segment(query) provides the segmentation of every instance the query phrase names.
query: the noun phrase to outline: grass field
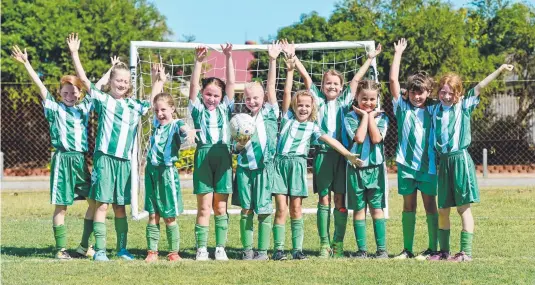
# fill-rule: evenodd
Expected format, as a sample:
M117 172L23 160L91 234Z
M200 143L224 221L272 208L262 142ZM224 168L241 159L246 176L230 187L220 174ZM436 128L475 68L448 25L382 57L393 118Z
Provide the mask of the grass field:
M366 282L377 284L535 284L535 186L524 188L481 188L482 203L473 206L476 223L474 242L474 262L459 264L441 262L429 262L385 260L356 260L352 259L326 260L315 258L318 253L318 240L316 228L315 215L305 215L305 253L310 257L307 261L263 262L245 262L234 260L224 263L214 261L201 263L193 261L194 253L194 216L179 216L181 240L181 256L187 260L174 264L168 263L163 257L167 244L163 225L160 243L161 261L154 264L146 264L143 260L146 254L145 221L129 221L129 250L137 257L135 262L127 262L114 259L107 263L97 263L87 260L55 261L54 257L51 215L53 208L48 202L49 192L2 192L1 255L1 284L82 284L87 283L154 284L254 284L276 283L283 284L352 284ZM391 255L399 253L402 248L401 218L402 198L392 190L390 197L391 218L387 221L387 247ZM78 244L82 229L85 202L77 202L68 212L66 222L68 229L68 247L74 249ZM230 259L238 259L240 250L239 229L239 216L231 215L227 251ZM424 250L427 245L425 215L421 202L418 211L415 244L415 251ZM459 251L460 218L452 210L452 251ZM356 251L356 246L351 219L347 229L345 245L346 251ZM111 212L107 219L108 249L115 248L115 234ZM368 220L368 247L371 252L375 250L372 226ZM195 204L193 194L184 194L186 209L193 209ZM209 250L214 251L213 221L210 229ZM315 207L317 200L313 195L305 201L306 207ZM286 246L291 246L290 233L288 224ZM115 252L110 250L109 257L113 256ZM183 193L192 193L189 188Z

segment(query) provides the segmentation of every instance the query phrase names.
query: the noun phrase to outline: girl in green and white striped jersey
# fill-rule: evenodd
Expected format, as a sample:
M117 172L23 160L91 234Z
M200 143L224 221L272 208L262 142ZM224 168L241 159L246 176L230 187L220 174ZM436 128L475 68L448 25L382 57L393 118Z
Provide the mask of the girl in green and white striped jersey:
M193 176L194 192L197 196L197 216L195 229L196 245L197 249L196 260L208 260L207 243L209 222L212 206L215 216L216 251L215 260L228 260L225 250L228 228L228 221L227 206L228 196L232 191L232 160L230 152L230 138L229 121L234 105L234 85L235 77L232 56L232 45L227 43L226 47L220 46L226 57L226 84L218 78L208 78L203 81L202 90L199 85L202 64L208 52L206 47L196 47L196 57L191 81L189 97L189 110L192 116L195 129L199 130L194 160L194 172Z
M55 205L55 210L53 216L53 226L57 252L56 259L67 259L71 258L65 249L67 232L64 222L65 215L68 205L72 205L75 196L87 197L88 207L84 220L84 226L81 243L76 251L77 255L93 257L94 251L89 245L89 238L93 230L93 219L96 202L88 197L90 184L89 175L84 156L88 149L87 134L87 126L90 113L93 107L91 102L87 97L80 102L84 92L82 83L78 77L70 75L62 76L60 83L61 102L57 102L41 81L29 62L26 48L23 53L18 46L14 46L12 52L13 57L24 65L32 79L39 87L46 118L50 125L50 130L52 146L56 149L52 159L51 184L51 203ZM112 58L112 66L118 59Z
M126 250L128 229L125 209L125 205L130 204L131 166L131 156L134 138L139 120L150 108L151 101L130 98L132 87L130 80L130 72L128 66L123 63L119 63L113 67L110 73L109 83L101 91L92 84L87 77L79 59L78 51L80 46L80 41L77 34L70 34L67 40L77 74L89 92L88 96L92 102L98 115L98 126L90 191L89 196L96 201L96 207L93 228L96 240L95 247L96 252L93 258L98 261L107 261L106 251L106 229L105 222L108 205L112 203L115 216L115 228L117 235L117 257L127 260L133 260L132 255ZM152 98L160 88L153 86Z
M386 173L384 162L383 142L387 131L389 121L387 116L376 109L380 85L373 81L367 80L358 82L356 99L352 111L345 116L345 128L352 141L351 152L358 155L363 162L358 169L347 168L347 198L348 207L353 210L354 228L358 249L355 258L367 258L366 235L366 206L369 206L373 222L376 243L377 247L376 258L388 258L386 247L386 228L383 210L385 204L384 200Z
M146 230L146 235L148 246L148 253L145 261L153 262L158 260L158 244L160 236L160 230L159 221L162 216L166 225L166 231L169 250L167 257L169 261L177 261L181 259L178 253L180 238L178 225L175 218L183 211L182 195L181 194L179 174L174 164L178 159L181 140L188 139L188 143L194 143L195 131L188 128L182 120L173 118L176 109L173 97L167 93L158 93L153 100L153 108L154 112L153 127L149 148L145 173L145 208L149 213L149 218ZM156 76L156 81L166 81L165 71L162 64L154 64L152 74Z
M343 156L323 142L315 142L315 154L313 164L313 189L319 196L317 216L317 226L320 239L320 257L327 258L331 252L331 246L329 230L330 224L330 209L331 191L334 192L334 200L335 208L333 212L335 229L332 244L332 253L334 257L344 257L343 242L346 230L348 212L345 206L345 195L346 189L345 184L346 162ZM358 83L366 73L374 58L382 51L380 43L375 50L369 53L367 59L343 91L344 81L344 76L336 70L329 70L323 74L321 90L313 83L312 79L304 66L295 55L295 49L284 52L293 55L296 60L296 67L303 79L306 88L310 91L318 105L318 124L323 132L327 134L332 138L337 140L347 147L349 143L343 125L345 115L350 109Z
M474 228L474 222L471 210L470 204L479 202L479 191L475 174L475 166L467 150L471 142L471 134L470 121L472 113L479 103L479 95L482 89L498 76L504 70L512 71L513 65L504 64L494 72L488 76L465 94L462 85L461 77L456 74L447 74L440 79L438 94L441 104L437 105L432 114L435 131L435 148L440 154L438 182L439 234L440 252L429 257L430 260L470 261L472 260L472 243ZM453 256L449 256L450 224L450 207L457 207L457 211L462 218L462 228L460 242L460 252Z
M436 154L432 143L434 134L431 115L432 110L438 101L429 98L434 84L433 79L424 72L418 72L407 79L407 98L400 96L399 70L402 54L407 45L407 41L403 38L394 44L395 52L390 72L390 90L393 97L394 112L398 123L398 141L396 154L398 185L398 193L403 196L402 228L404 244L404 249L395 259L405 259L414 257L413 246L416 218L417 198L418 190L420 190L427 217L428 239L428 248L415 258L423 260L437 251L438 215L436 203L437 185Z
M288 196L290 200L290 209L292 236L292 253L293 259L307 259L302 250L304 228L301 208L302 204L302 199L308 196L308 191L306 181L306 160L311 140L321 140L341 154L354 165L360 163L356 155L352 155L342 144L323 132L319 127L316 121L317 106L314 98L310 91L306 90L298 91L290 101L295 61L292 55L286 54L288 71L285 84L282 108L283 117L281 123L281 129L278 141L275 163L275 172L273 192L276 198L276 213L275 224L273 228L275 250L273 256L274 260L285 260L284 248L286 213L288 209ZM292 109L288 110L291 104Z
M273 160L275 156L278 126L279 109L276 96L275 84L276 78L276 60L281 51L281 46L279 42L274 42L268 46L269 62L269 67L267 83L267 102L265 102L266 95L261 84L257 82L247 83L244 92L245 103L255 121L256 131L249 140L235 142L235 149L238 153L236 176L236 189L237 193L233 194L233 204L241 207L240 232L243 249L243 260L268 260L267 251L270 243L272 222L272 199L271 195L273 168ZM258 252L254 252L252 248L253 240L253 221L254 213L258 214Z

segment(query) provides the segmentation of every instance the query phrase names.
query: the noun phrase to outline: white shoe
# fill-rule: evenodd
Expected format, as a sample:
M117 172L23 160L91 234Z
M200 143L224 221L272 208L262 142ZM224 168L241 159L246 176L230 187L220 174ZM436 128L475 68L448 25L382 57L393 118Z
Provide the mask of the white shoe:
M208 261L209 259L209 255L206 247L202 247L197 249L196 256L195 260L200 261Z
M92 259L95 253L95 251L93 248L93 246L89 246L87 249L79 245L77 249L76 250L76 254L80 256L80 257L85 256L91 259Z
M224 247L216 247L215 254L215 260L222 261L227 261L229 260L226 254Z

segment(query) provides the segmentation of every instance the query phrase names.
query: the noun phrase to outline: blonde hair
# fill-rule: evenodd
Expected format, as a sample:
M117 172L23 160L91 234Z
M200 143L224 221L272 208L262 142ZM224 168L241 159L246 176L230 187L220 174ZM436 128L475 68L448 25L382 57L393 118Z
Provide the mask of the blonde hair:
M454 104L458 103L460 98L462 97L464 93L464 89L462 84L462 80L460 76L454 73L447 73L447 74L443 76L440 80L438 88L437 93L446 85L449 85L452 89L454 97Z
M309 117L308 120L309 121L313 122L317 120L317 106L314 98L310 92L309 90L300 90L296 92L292 98L290 105L294 113L297 113L297 102L299 98L299 97L306 96L310 97L312 101L312 109Z
M125 70L129 72L130 75L130 70L128 66L124 63L123 62L119 62L112 67L110 74L110 78L106 84L102 86L102 91L109 93L111 89L110 83L112 79L116 76L117 70ZM124 97L129 97L132 95L133 87L131 81L129 81L129 88L125 94Z
M340 80L340 85L343 86L344 84L344 78L342 74L336 70L332 69L329 70L323 74L322 79L321 86L323 89L323 85L325 81L325 79L327 75L334 76L338 77Z
M250 95L251 94L256 91L265 96L266 95L263 87L261 83L254 81L253 82L249 82L245 84L244 91L244 96Z
M161 100L162 101L166 102L169 106L174 108L175 109L174 113L173 111L174 117L178 117L178 111L176 108L175 100L174 99L171 94L163 92L158 94L153 98L153 107L156 103L156 102Z
M58 92L59 94L64 85L70 85L75 87L79 89L80 94L80 98L78 99L83 99L83 98L85 94L85 89L83 84L79 77L72 75L64 75L60 80L60 86Z

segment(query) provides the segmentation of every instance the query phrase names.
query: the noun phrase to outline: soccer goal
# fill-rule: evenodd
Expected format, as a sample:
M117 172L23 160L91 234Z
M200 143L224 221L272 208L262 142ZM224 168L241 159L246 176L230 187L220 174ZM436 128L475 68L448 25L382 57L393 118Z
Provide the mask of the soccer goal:
M151 82L150 75L152 63L162 63L169 74L167 82L164 87L165 92L172 94L178 104L177 109L178 116L191 126L193 125L188 109L190 78L193 69L195 48L201 45L207 46L210 50L203 66L202 77L217 77L225 79L225 58L219 44L211 44L171 42L133 41L130 48L130 63L132 82L136 97L142 99L149 99L151 91ZM375 41L345 41L341 42L324 42L295 44L297 54L311 76L315 84L319 85L324 72L330 69L335 69L344 75L346 84L357 72L360 66L365 60L367 52L375 49ZM243 45L233 45L233 56L236 78L235 113L247 112L243 99L243 89L246 82L255 81L263 82L264 87L267 80L268 64L267 45L247 44ZM149 137L151 133L151 126L152 110L141 120L138 130L132 157L132 190L131 213L133 219L137 220L147 217L148 213L143 210L144 202L144 173ZM181 175L182 189L192 188L191 183L188 178L192 178L193 160L195 145L182 144L180 158L176 165ZM277 96L281 101L286 74L285 65L281 54L277 62ZM365 77L374 80L378 79L375 58ZM304 88L303 80L297 74L294 79L294 91ZM305 213L317 213L315 209L303 209ZM195 209L185 209L185 213L195 213ZM388 204L384 213L388 217ZM388 202L388 191L386 191L386 199ZM233 213L233 209L229 209L229 213Z

